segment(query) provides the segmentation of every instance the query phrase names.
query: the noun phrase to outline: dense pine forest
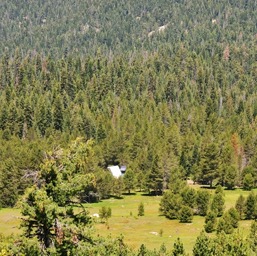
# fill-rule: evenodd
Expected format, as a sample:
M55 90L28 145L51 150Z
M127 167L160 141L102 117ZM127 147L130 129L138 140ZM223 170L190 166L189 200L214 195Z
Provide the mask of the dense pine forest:
M210 214L205 210L203 214L195 201L198 196L184 184L187 178L199 184L217 188L215 193L222 197L221 187L231 190L238 187L249 191L257 186L257 4L256 0L166 1L161 0L123 1L48 1L2 0L0 4L0 65L0 207L21 207L24 217L25 239L6 249L6 240L0 247L0 255L112 255L156 255L167 255L160 252L151 252L142 246L138 254L132 251L118 238L115 243L100 238L95 241L89 233L91 221L83 205L87 202L96 202L112 196L121 197L122 193L133 190L144 191L150 195L164 195L159 210L169 219L181 219L181 210L186 216L196 214L209 218L222 216L214 206ZM216 243L226 240L228 244L236 238L219 237L212 241L202 232L194 249L194 255L253 255L252 243L256 242L253 237L248 242L242 241L242 250L250 254L217 254L214 249ZM126 165L128 170L122 179L115 179L106 168L111 165ZM178 240L171 255L185 255L182 243ZM239 218L256 219L256 210L247 215L247 211ZM187 197L193 199L182 209L175 208ZM200 254L199 243L211 248L206 254ZM252 224L252 234L256 234L257 227ZM226 216L236 214L232 211L223 216L226 223ZM253 195L253 201L257 206L257 198ZM37 237L38 243L31 237ZM81 214L76 213L81 207Z

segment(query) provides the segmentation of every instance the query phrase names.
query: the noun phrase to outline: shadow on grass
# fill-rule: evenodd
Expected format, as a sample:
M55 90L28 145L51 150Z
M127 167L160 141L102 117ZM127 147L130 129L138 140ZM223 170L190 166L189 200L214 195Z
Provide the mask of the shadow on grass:
M209 185L200 185L200 187L201 189L214 190L216 189L216 186L209 187L211 186Z
M208 185L201 185L200 187L201 189L214 190L218 187L217 186L213 186L211 187ZM223 189L227 191L232 191L238 189L236 187L230 188L224 187L222 186Z
M117 199L120 200L125 198L121 195L121 196L112 195L111 194L109 198Z
M131 193L125 192L126 193L122 193L122 195L131 196L136 195L138 193L132 192Z
M158 196L162 196L163 194L163 192L159 191L158 192L152 191L150 193L148 192L147 194L147 192L140 194L143 196L151 197Z

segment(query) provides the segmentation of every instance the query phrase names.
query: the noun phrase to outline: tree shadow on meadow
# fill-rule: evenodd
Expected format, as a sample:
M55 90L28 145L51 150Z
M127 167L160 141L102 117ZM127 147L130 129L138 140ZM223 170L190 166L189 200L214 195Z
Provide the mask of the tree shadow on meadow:
M126 192L122 193L122 195L127 196L135 196L137 193L136 192L132 192L128 193L129 192Z
M150 197L158 196L162 196L163 194L163 192L161 191L153 191L149 192L145 192L140 195Z

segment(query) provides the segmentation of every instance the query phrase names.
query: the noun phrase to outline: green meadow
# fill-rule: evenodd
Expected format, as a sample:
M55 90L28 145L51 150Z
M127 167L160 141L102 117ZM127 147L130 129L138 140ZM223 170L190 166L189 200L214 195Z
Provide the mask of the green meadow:
M194 244L197 237L203 228L204 222L204 217L194 216L192 223L187 224L181 223L177 220L170 220L159 214L159 204L162 196L148 196L141 193L136 193L131 195L124 195L122 199L112 198L93 204L87 204L85 205L90 214L99 213L99 209L103 206L111 207L112 211L112 215L107 223L101 223L99 219L96 218L96 222L94 226L95 230L95 235L106 236L110 236L114 238L118 236L123 235L125 242L131 247L137 250L141 244L145 244L150 249L159 248L163 243L169 249L171 249L176 238L180 237L187 252L191 253ZM20 234L19 226L21 215L19 209L0 209L0 232L4 235ZM249 192L238 189L230 191L225 191L226 209L234 206L237 199L240 194L247 196ZM239 227L239 232L242 232L245 236L248 234L251 221L241 221ZM141 217L138 217L138 207L141 201L144 203L144 209L145 215Z

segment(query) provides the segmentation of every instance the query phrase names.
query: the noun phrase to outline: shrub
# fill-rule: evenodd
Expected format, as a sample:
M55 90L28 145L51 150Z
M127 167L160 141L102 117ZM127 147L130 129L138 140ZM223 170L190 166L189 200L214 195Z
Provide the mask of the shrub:
M240 215L239 214L235 208L230 208L228 211L228 213L230 217L231 223L233 227L233 228L237 228L238 227L238 223L240 219Z
M197 213L201 216L205 216L207 213L209 205L210 197L210 193L208 191L200 190L198 191L197 192L196 200L197 208Z
M193 218L193 212L191 208L187 206L182 206L181 211L180 209L180 214L179 218L181 223L191 223Z
M205 219L205 224L204 228L207 233L209 233L213 232L216 228L217 221L215 212L212 211L208 213Z
M247 173L249 174L246 174L243 180L243 188L244 190L248 190L248 191L252 189L254 186L254 179L252 175L253 174Z
M104 206L101 208L100 208L99 212L99 216L103 222L104 219L107 223L108 218L110 218L112 213L111 210L111 209L109 206L108 208Z
M144 216L144 204L141 202L138 207L138 216Z
M245 198L241 195L240 195L236 202L235 207L235 208L239 214L241 220L243 219L245 210Z

